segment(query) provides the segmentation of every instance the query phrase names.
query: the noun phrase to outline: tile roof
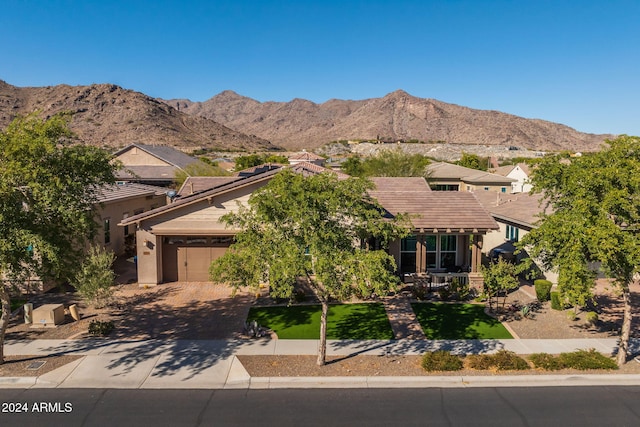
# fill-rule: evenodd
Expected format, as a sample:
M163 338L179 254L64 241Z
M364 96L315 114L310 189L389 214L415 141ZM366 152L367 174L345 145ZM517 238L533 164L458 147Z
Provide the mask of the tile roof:
M372 179L377 188L369 193L391 214L408 213L412 215L412 222L415 228L433 232L435 228L440 232L475 232L498 228L497 224L472 193L461 192L431 191L423 178L399 178L377 177ZM122 220L122 225L133 223L180 208L252 183L271 179L282 168L272 168L265 172L238 178L234 180L178 199L171 204ZM297 172L308 175L326 172L336 173L340 179L348 178L348 175L305 162L288 167Z
M339 180L346 179L350 177L349 175L342 172L326 168L312 163L306 162L301 162L296 164L287 166L288 167L295 172L300 173L304 176L308 176L323 173L332 173L336 175Z
M514 182L517 180L499 175L486 172L444 162L435 162L427 166L427 170L431 179L458 179L465 182L474 183L509 183Z
M157 196L165 194L167 190L166 188L159 187L135 183L127 183L120 185L108 185L103 187L98 194L98 203L108 203L124 199L153 195Z
M540 194L522 193L511 194L488 192L481 191L473 193L483 206L497 219L514 222L528 227L533 228L543 210L542 197ZM548 209L547 213L552 212Z
M517 167L519 167L523 170L525 174L529 175L530 174L529 167L527 164L523 163L519 163L516 165L509 165L501 166L492 170L492 173L503 176L507 176L510 173Z
M183 169L190 164L198 161L198 160L172 147L164 145L152 145L140 144L134 143L118 151L113 155L117 156L134 147L136 147L176 167Z
M179 168L172 166L127 166L123 169L118 171L116 175L117 179L138 179L148 181L172 181L175 179L175 175Z
M400 192L431 191L431 190L425 179L421 177L371 177L370 179L376 186L376 192L386 192L390 191L395 192Z
M391 216L401 213L407 213L411 215L411 221L416 229L422 229L426 232L462 232L485 231L491 229L497 229L498 225L485 209L471 193L452 191L431 191L423 178L378 178L372 179L377 188L369 192Z
M289 160L300 161L306 161L325 160L325 158L314 153L309 152L305 151L303 151L289 156Z
M240 178L226 184L222 184L210 189L176 199L173 203L136 215L130 217L122 221L120 225L125 225L149 218L199 202L241 187L250 184L270 179L279 172L279 169L273 169L264 173Z
M187 178L181 187L178 192L178 196L188 196L199 192L217 187L243 178L236 176L221 176L215 177L197 176L195 177L187 177Z

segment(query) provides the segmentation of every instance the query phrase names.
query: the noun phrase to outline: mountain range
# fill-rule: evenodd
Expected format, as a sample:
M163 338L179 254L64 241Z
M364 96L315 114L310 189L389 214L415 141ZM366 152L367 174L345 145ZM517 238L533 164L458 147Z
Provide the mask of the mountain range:
M214 150L267 151L279 149L265 139L233 130L221 124L206 118L181 112L162 102L146 95L110 84L97 84L86 86L76 86L60 85L44 87L15 87L0 80L0 128L4 128L18 115L26 115L38 109L43 118L60 112L67 111L72 113L70 128L78 135L79 139L87 143L104 147L119 148L134 143L171 145L187 151L200 148L205 148Z
M227 90L203 102L194 102L184 99L162 100L110 84L98 84L83 86L16 87L0 80L0 127L5 127L17 114L27 114L37 109L46 116L62 111L72 111L73 118L70 126L83 141L101 146L120 147L134 142L172 145L186 150L198 148L226 151L256 151L314 149L331 141L350 140L415 141L514 146L536 150L560 150L587 151L596 150L604 140L615 136L583 133L564 125L542 120L524 118L496 111L479 110L431 99L417 98L399 89L383 97L363 100L332 100L319 104L303 99L295 99L289 102L261 102Z

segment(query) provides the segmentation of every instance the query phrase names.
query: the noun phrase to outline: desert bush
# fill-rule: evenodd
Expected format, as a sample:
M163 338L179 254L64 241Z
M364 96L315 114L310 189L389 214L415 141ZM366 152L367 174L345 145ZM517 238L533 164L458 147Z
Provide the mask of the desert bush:
M519 356L513 352L505 350L500 350L495 354L493 356L493 361L494 365L497 370L524 370L529 369L529 365L526 360Z
M441 300L444 301L448 300L451 296L451 291L449 287L450 286L443 286L439 288L437 292Z
M598 313L597 313L593 311L590 311L586 313L585 319L587 324L591 326L595 325L598 322L599 318Z
M451 354L449 351L440 350L440 351L425 353L422 359L421 366L427 371L457 371L463 369L463 364L462 360L459 356Z
M561 310L563 309L563 305L561 301L560 293L556 291L552 292L550 292L551 308L555 310Z
M454 298L458 300L463 301L468 299L470 295L470 285L467 283L462 283L458 278L454 278L451 283L450 290Z
M563 367L558 358L554 356L547 353L534 353L529 356L529 359L533 364L536 368L552 371L562 369Z
M558 357L559 363L564 367L582 370L595 369L619 369L615 361L615 360L600 353L593 349L588 350L578 350L568 353L561 353Z
M102 321L94 320L90 322L88 329L88 333L93 336L107 336L114 328L113 322L109 321Z
M113 294L113 287L116 275L112 269L112 265L115 260L115 256L113 252L104 249L96 245L90 247L87 255L79 271L75 276L72 284L87 303L97 308L101 308L107 305L111 301Z
M527 362L527 361L513 352L505 350L500 350L494 354L487 354L471 355L467 357L468 364L469 368L480 370L487 370L492 369L500 371L509 370L525 370L531 368Z
M536 279L534 283L535 290L538 301L544 302L550 300L550 295L551 289L553 285L550 281L543 279Z
M481 370L489 370L492 366L492 355L486 354L473 354L466 357L467 366L472 369Z

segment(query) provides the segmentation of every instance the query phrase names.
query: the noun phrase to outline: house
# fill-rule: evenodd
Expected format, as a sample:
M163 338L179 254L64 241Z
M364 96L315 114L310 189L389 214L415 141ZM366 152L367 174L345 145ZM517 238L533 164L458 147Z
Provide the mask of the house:
M412 273L439 272L468 272L477 275L481 264L481 252L483 244L483 235L492 230L498 229L498 225L478 201L472 193L464 192L454 192L432 191L423 178L387 178L377 177L372 179L377 188L370 193L390 215L405 213L410 214L413 230L409 236L391 243L389 250L394 257L400 273L402 277Z
M119 185L109 185L101 189L98 198L98 203L95 209L97 213L96 221L102 226L95 240L96 243L112 251L117 255L123 255L126 251L128 245L131 250L135 243L135 229L129 226L121 227L116 226L119 222L129 217L157 208L166 204L167 197L164 188L135 183L123 183Z
M186 168L190 165L196 163L200 163L200 161L174 148L168 146L160 145L132 144L114 153L114 157L124 165L124 168L117 173L117 180L125 182L136 182L146 184L161 186L168 186L175 182L175 178L176 172L181 171L186 172Z
M303 151L292 155L288 157L290 164L294 165L300 163L307 163L314 164L318 166L324 166L326 159L323 157L307 151L303 149Z
M511 192L512 185L516 180L512 178L448 163L444 162L434 162L427 166L428 177L431 188L438 191L488 191L506 193Z
M491 259L502 255L508 259L512 258L515 250L514 244L520 240L535 227L540 215L543 211L542 196L538 194L525 193L509 194L476 192L475 196L497 222L499 229L487 233L484 239L483 253ZM557 283L557 273L546 271L538 266L542 274L553 283ZM519 254L518 258L526 257L526 254Z
M251 194L266 184L285 166L306 175L328 172L337 174L341 180L349 175L328 170L314 164L304 162L293 165L274 167L259 173L242 176L238 179L180 197L172 203L144 213L123 219L120 226L137 228L139 285L151 285L176 281L208 281L208 270L211 262L222 255L232 243L234 236L239 230L228 229L219 220L222 215L238 210L238 203L246 204ZM423 178L373 178L377 188L371 192L390 216L405 212L411 215L414 228L411 236L391 244L389 250L396 260L401 275L430 270L449 271L459 268L476 273L479 265L483 234L499 227L471 193L451 192L432 192Z
M530 170L528 165L524 163L519 163L515 165L507 165L498 167L492 170L493 173L517 180L511 184L511 192L514 193L530 192L532 187L529 181Z

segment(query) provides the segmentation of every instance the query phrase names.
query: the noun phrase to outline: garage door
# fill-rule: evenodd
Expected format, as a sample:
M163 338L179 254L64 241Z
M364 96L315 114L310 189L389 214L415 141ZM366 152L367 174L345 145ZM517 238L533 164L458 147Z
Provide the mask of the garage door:
M177 252L178 274L178 281L192 282L201 281L209 281L209 267L212 261L220 257L226 252L227 248L223 247L179 247Z

